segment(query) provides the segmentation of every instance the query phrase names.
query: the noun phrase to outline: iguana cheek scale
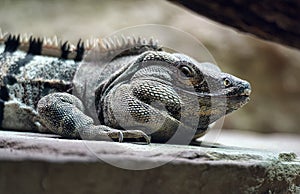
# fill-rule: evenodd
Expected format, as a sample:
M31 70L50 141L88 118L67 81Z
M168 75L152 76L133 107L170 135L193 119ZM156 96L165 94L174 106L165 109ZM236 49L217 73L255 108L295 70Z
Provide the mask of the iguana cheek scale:
M180 126L184 133L190 133L193 139L202 136L206 131L209 125L224 115L240 108L249 101L251 90L250 84L246 81L222 72L216 65L209 63L200 63L186 55L178 53L168 53L158 46L156 42L139 38L125 38L107 39L84 42L80 40L75 47L67 42L58 41L56 37L52 39L5 34L0 32L0 123L1 129L10 129L46 132L50 131L66 138L78 138L96 140L139 141L154 142L166 142L170 140ZM96 46L96 58L87 55ZM95 63L91 70L88 65L91 61ZM174 143L183 143L180 137Z

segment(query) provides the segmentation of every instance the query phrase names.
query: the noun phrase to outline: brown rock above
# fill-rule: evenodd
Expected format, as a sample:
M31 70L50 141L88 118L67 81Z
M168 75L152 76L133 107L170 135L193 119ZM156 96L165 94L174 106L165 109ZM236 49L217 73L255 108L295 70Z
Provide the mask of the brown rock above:
M294 47L300 49L300 41L299 37L300 33L299 28L300 27L299 20L300 1L291 1L281 0L273 1L269 0L253 1L227 0L228 1L217 0L213 1L193 0L171 0L184 6L194 11L211 19L229 26L231 26L245 32L251 33L261 38Z

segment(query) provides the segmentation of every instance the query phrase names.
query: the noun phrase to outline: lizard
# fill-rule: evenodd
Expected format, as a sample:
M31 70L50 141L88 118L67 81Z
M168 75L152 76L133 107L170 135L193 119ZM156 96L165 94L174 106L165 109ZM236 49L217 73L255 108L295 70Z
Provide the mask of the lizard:
M164 143L171 139L179 128L182 129L179 136L173 141L180 144L186 135L190 135L193 140L204 135L211 124L223 116L241 108L248 102L251 91L250 83L227 73L223 72L214 64L206 62L199 62L185 54L167 51L154 40L143 39L139 37L124 37L112 39L98 39L84 42L80 40L75 46L68 42L58 41L56 37L52 39L46 38L37 38L32 36L7 34L0 32L0 128L5 129L23 130L55 133L65 138L110 141L139 141Z

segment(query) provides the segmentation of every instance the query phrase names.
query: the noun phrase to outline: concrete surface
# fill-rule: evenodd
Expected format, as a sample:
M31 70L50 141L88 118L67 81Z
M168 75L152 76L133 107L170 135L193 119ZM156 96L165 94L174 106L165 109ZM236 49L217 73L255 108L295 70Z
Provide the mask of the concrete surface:
M222 130L217 141L219 143L231 146L245 147L269 151L280 152L293 152L300 156L300 134L278 133L264 134L247 131L235 130L226 130Z
M300 193L300 158L294 153L281 153L277 152L226 146L221 145L215 148L207 147L154 144L145 145L126 143L102 142L61 139L55 135L31 133L0 131L0 193L135 193L257 193ZM133 170L126 170L115 166L126 167Z

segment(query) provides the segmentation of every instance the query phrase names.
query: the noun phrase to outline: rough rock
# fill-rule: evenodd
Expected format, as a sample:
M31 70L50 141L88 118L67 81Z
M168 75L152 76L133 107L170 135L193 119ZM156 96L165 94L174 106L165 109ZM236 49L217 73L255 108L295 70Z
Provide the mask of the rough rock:
M294 153L284 153L220 145L212 147L155 144L145 145L129 143L100 142L62 139L55 135L0 131L0 193L75 193L122 193L300 193L300 158ZM126 170L115 166L127 167Z

